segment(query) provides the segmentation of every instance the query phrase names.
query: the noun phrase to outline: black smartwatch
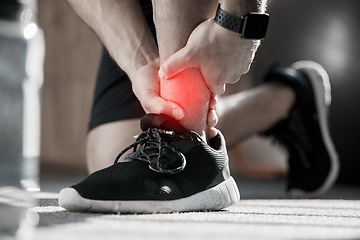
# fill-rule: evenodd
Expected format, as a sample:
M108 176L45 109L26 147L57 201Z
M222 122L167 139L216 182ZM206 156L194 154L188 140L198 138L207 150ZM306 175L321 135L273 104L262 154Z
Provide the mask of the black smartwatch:
M245 39L260 40L264 38L266 34L267 29L269 20L269 15L265 13L248 13L247 15L239 17L234 16L224 11L220 7L219 3L218 6L215 17L215 22L219 25L234 32L238 33L241 38Z

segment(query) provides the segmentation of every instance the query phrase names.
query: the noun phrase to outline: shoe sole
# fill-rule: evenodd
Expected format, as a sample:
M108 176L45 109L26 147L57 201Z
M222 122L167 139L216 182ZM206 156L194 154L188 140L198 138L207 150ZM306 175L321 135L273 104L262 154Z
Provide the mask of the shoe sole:
M60 191L59 196L59 205L64 208L70 211L89 212L125 213L159 213L182 212L195 211L220 210L228 207L236 203L240 200L240 194L234 179L231 177L223 182L211 188L188 197L181 199L165 201L139 201L135 200L119 201L93 200L84 198L73 188L66 188Z
M331 163L329 174L324 182L317 190L309 192L301 189L293 189L289 190L289 194L293 197L298 198L313 198L318 196L324 193L331 188L337 178L340 166L339 161L338 155L335 149L335 147L330 135L328 123L328 119L329 109L331 101L331 87L328 75L325 69L319 64L315 62L311 61L300 61L291 65L291 68L302 71L308 76L313 88L314 92L316 107L318 113L319 119L319 123L323 141L328 152L330 159Z

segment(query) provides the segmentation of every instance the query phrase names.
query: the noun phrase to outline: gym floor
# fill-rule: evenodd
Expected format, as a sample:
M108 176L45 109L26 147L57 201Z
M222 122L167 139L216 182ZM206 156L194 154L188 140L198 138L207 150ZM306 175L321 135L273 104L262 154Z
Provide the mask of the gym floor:
M57 195L60 189L80 181L82 177L50 176L41 178L41 185L42 191L36 194L37 205L34 209L39 215L39 223L36 229L34 239L42 240L55 239L113 239L117 238L126 239L191 239L305 239L360 239L360 190L358 186L336 185L320 199L306 200L299 200L289 199L284 191L285 179L259 180L236 177L242 198L239 203L223 211L207 212L198 212L163 214L111 214L77 213L69 212L58 206Z

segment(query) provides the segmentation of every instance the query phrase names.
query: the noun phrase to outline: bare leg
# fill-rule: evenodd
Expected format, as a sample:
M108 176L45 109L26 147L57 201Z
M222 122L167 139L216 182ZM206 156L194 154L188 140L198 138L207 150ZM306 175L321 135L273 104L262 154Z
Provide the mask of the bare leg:
M265 131L281 120L286 118L295 100L295 92L289 87L277 82L273 82L269 83L265 83L254 88L233 95L222 97L219 102L218 112L219 122L217 126L223 133L227 141L227 145L230 147L247 137L260 132Z
M115 158L120 151L134 142L133 136L141 131L139 125L140 119L133 119L129 120L124 120L105 124L97 127L91 130L88 135L87 140L87 147L86 151L87 159L87 165L89 173L102 169L109 166L114 162Z
M201 0L196 1L190 0L173 1L153 0L154 18L157 31L157 36L159 48L159 54L161 63L171 55L186 45L187 40L194 28L200 23L214 16L216 8L217 1ZM198 69L188 69L177 75L170 80L160 80L161 96L166 99L177 103L185 109L185 117L180 121L187 129L196 131L206 140L207 124L206 120L209 108L209 104L211 93L207 87Z

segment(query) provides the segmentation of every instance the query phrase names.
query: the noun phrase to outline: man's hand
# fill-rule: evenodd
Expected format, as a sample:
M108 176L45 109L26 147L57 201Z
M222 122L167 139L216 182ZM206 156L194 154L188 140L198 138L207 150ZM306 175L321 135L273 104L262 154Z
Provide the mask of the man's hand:
M160 78L168 79L177 74L185 69L192 67L200 69L202 75L212 93L218 95L222 94L225 90L225 84L229 84L237 82L243 74L247 73L254 57L259 41L245 40L239 37L236 33L219 26L211 19L202 23L194 29L189 38L186 46L168 58L160 67L159 74Z
M147 113L161 113L166 114L180 120L184 117L184 112L177 104L160 98L158 71L159 67L158 50L141 8L139 1L110 1L94 0L90 1L86 0L67 0L74 10L97 35L109 52L110 55L115 61L129 76L132 82L133 90L143 107Z
M168 101L160 97L160 85L158 75L159 63L159 59L157 58L147 64L139 68L134 74L130 74L133 90L135 94L139 100L146 113L153 113L169 115L178 120L181 120L184 116L184 112L182 108L174 102Z

